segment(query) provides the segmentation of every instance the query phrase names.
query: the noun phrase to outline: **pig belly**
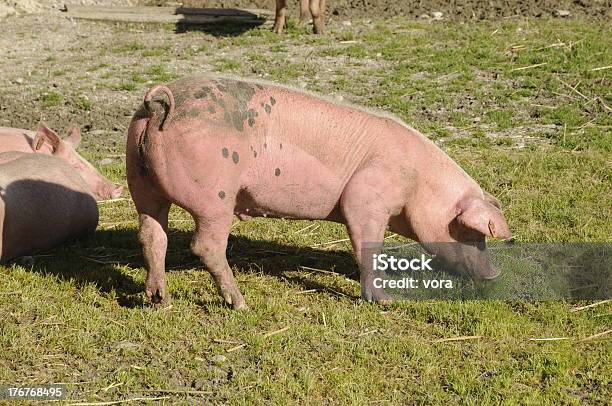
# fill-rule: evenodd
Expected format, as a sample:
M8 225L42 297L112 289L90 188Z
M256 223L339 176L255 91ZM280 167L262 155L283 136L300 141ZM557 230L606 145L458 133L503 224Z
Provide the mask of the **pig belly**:
M327 167L310 155L279 165L261 165L248 173L246 181L237 197L235 212L242 218L253 216L261 216L294 219L327 219L336 211L346 180L334 173Z

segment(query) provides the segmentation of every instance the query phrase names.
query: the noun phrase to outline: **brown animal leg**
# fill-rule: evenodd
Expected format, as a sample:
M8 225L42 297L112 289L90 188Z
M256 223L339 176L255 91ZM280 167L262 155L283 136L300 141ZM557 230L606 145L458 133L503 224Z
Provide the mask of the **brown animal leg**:
M276 6L275 21L273 31L278 34L281 34L285 25L285 20L286 16L287 8L286 0L276 0Z
M309 4L309 0L300 0L300 19L302 22L306 22L310 16Z
M315 34L324 34L325 30L325 23L324 19L325 9L325 0L310 0L310 11L312 15L313 21L313 30Z

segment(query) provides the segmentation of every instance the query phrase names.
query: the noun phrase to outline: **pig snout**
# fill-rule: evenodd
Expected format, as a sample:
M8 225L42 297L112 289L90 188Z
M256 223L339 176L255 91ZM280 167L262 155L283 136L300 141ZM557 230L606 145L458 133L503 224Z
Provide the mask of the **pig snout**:
M492 265L490 265L487 269L481 270L482 271L478 274L476 276L482 279L487 280L491 280L495 279L501 275L501 271L496 266Z
M115 199L121 196L123 191L123 187L114 184L109 182L100 183L94 192L94 194L97 200L102 200Z
M458 268L461 273L472 276L473 279L478 280L492 280L500 276L501 272L491 261L488 251L485 246L481 247L471 247L469 246L460 250L461 251L457 256L459 260Z
M86 182L97 201L117 198L121 196L123 189L123 187L113 183L100 174L90 163L75 153L74 156L68 159L71 164Z
M123 192L123 187L121 186L113 185L113 189L111 192L111 198L114 199L121 197L121 196Z
M474 243L440 243L424 244L426 250L434 254L453 271L459 274L468 275L477 280L492 280L501 275L501 271L493 264L486 246L485 242L476 242Z

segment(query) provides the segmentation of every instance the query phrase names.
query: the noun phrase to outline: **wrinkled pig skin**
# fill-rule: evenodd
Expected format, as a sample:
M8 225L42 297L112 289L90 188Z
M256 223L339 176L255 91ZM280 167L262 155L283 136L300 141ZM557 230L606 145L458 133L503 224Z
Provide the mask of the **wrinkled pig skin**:
M17 152L0 153L0 261L6 261L19 256L34 254L39 251L53 248L68 240L94 232L98 222L98 211L97 204L87 184L64 160L48 155Z
M70 129L67 137L61 139L58 134L42 123L36 132L23 129L0 127L0 153L14 151L28 153L39 153L53 155L62 159L69 163L83 178L87 183L98 201L121 197L123 187L114 184L103 177L92 165L75 151L81 139L80 130L75 125Z
M485 193L463 170L432 142L418 132L395 119L353 107L336 104L318 97L275 85L234 79L197 76L152 88L133 118L128 131L126 156L128 183L140 220L139 236L148 273L144 290L155 305L168 301L164 265L167 243L168 210L173 203L187 210L197 223L191 247L211 273L223 298L236 309L246 306L224 254L234 214L245 220L253 215L292 219L321 219L345 223L360 267L364 273L361 253L363 242L382 244L386 229L421 242L426 249L478 278L491 279L499 274L490 261L485 245L485 236L509 238L510 232L496 200ZM444 249L429 243L465 241L461 249ZM366 272L363 296L372 300L371 276Z

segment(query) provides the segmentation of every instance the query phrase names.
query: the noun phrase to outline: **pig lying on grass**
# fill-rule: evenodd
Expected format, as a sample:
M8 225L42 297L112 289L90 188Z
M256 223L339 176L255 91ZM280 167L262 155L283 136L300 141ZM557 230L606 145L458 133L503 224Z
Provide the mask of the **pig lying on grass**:
M417 241L431 252L475 277L490 279L500 274L491 264L485 243L485 236L510 238L509 229L496 201L482 191L478 184L430 140L398 120L329 101L279 86L226 78L199 77L187 78L153 88L145 96L144 103L135 114L128 131L126 156L128 184L140 218L139 236L148 273L144 289L154 303L164 303L168 298L164 265L167 243L168 212L171 204L178 204L194 217L196 228L191 247L207 267L226 302L239 310L246 306L226 259L226 247L234 213L244 220L254 215L295 219L323 219L346 224L360 268L364 272L361 251L364 243L382 244L386 228ZM447 250L436 242L464 242ZM365 289L364 298L372 299L372 289ZM361 279L371 282L371 274Z
M38 251L53 248L67 240L95 231L98 221L98 213L97 204L87 183L65 160L50 155L15 152L0 153L0 261L6 261L22 255L30 255Z
M64 160L85 179L90 186L96 200L103 200L120 197L123 188L116 185L106 179L88 162L75 151L81 139L80 131L77 126L71 128L67 137L63 140L52 130L48 128L45 124L41 124L36 133L28 130L21 129L0 127L0 153L11 151L30 153L36 152L55 156Z

